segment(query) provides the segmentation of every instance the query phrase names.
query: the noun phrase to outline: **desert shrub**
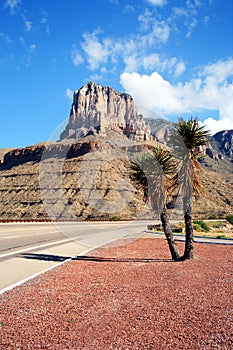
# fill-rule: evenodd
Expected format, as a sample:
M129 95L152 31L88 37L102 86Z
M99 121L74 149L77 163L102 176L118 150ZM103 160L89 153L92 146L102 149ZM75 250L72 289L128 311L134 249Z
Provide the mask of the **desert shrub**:
M202 220L194 220L193 223L195 224L196 228L196 230L200 232L200 231L209 232L210 230L209 226Z
M226 220L232 224L233 224L233 215L231 214L230 214L226 216Z
M227 237L223 234L220 234L215 237L218 239L226 238Z
M202 232L203 230L200 225L196 224L194 226L194 230L198 232Z
M121 217L117 215L114 215L110 217L109 220L112 221L121 221Z
M216 214L212 214L209 218L210 220L213 219L213 220L217 219L217 215Z

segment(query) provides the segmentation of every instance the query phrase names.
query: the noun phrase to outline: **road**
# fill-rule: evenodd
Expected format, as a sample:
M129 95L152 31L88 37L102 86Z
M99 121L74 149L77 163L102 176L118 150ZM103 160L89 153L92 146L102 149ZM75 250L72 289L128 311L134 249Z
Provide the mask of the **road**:
M96 247L117 239L125 237L129 237L136 238L143 234L149 221L133 221L131 222L120 222L92 223L88 222L72 223L24 223L0 224L0 293L42 271L52 268L68 258L88 251Z

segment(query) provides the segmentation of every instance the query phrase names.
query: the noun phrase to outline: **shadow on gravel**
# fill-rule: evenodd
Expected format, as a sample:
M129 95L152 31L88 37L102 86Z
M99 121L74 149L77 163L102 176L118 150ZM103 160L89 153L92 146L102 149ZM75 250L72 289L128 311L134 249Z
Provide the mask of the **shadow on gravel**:
M173 260L169 259L164 259L146 258L116 258L104 257L86 256L78 256L71 260L91 261L96 262L137 262L147 263L156 262L173 262Z
M77 256L72 258L63 256L44 254L34 254L26 253L24 254L20 254L19 257L27 259L46 261L62 262L69 259L81 261L103 262L114 262L118 263L123 262L143 263L164 262L172 262L174 261L170 259L166 259L144 258L120 258L108 257L86 256Z

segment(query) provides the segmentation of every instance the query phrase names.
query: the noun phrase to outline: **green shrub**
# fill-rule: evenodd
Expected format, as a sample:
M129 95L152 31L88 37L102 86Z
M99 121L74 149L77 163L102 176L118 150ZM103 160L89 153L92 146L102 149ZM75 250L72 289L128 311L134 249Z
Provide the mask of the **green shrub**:
M194 227L195 231L200 232L204 231L203 230L200 225L199 225L195 223L195 226Z
M226 220L232 224L233 224L233 215L231 214L230 214L226 216Z
M115 216L112 216L108 219L111 221L121 221L121 217L117 215L113 215Z
M220 234L215 237L218 239L225 238L227 237L223 234Z
M210 220L213 219L213 220L217 219L217 215L216 214L212 214L209 218Z
M209 232L210 230L209 226L202 220L194 220L193 222L196 226L196 230L200 232L200 231Z

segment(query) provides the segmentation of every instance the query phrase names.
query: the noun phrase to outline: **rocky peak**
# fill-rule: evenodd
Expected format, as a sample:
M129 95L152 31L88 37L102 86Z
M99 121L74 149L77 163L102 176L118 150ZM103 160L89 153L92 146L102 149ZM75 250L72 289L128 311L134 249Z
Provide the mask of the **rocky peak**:
M113 129L121 132L131 139L142 140L146 140L151 139L150 128L145 123L143 116L137 114L135 103L132 97L128 94L118 92L108 86L102 86L93 82L91 82L74 92L72 105L69 120L65 130L61 133L60 138L61 140L67 138L78 138L86 135L89 133L105 133L106 129Z
M215 134L212 138L218 145L219 150L224 154L233 159L233 130L224 130L226 131L221 131Z

